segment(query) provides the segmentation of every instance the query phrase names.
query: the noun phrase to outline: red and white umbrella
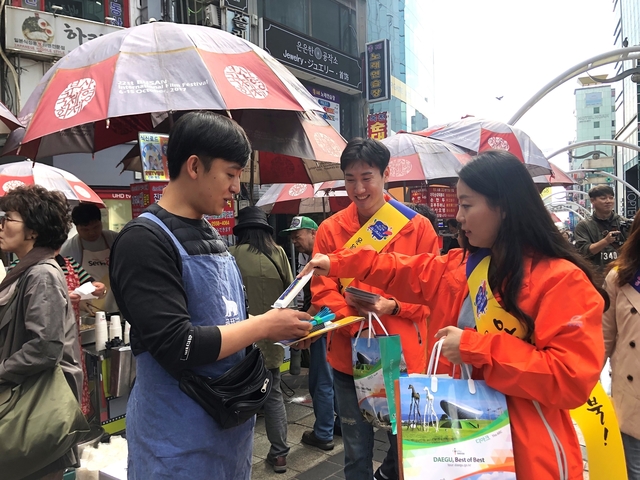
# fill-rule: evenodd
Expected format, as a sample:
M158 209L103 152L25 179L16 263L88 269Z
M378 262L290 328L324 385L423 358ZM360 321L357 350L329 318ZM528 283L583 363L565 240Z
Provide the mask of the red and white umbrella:
M468 117L461 120L443 125L436 126L419 132L413 132L416 134L451 143L475 153L479 153L488 150L507 150L523 162L532 176L547 175L551 173L551 167L546 157L525 132L502 122Z
M391 152L391 158L389 163L390 173L388 185L393 186L439 182L449 183L457 179L458 172L463 165L471 160L471 156L462 149L444 141L440 141L410 133L400 133L381 140Z
M258 46L221 30L206 27L165 22L153 22L104 35L80 46L58 61L44 76L18 116L27 128L11 135L2 153L14 152L34 159L53 154L95 151L136 139L138 131L151 131L160 126L169 111L176 117L180 111L209 110L232 116L246 130L254 150L276 153L298 158L336 163L346 143L321 117L305 112L321 111L321 107L290 71Z
M351 202L347 195L346 191L331 191L321 190L322 184L311 185L307 184L274 184L269 188L256 204L260 208L269 214L286 214L301 215L313 213L334 213L347 207Z
M26 160L24 161L0 165L0 197L17 187L25 185L40 185L48 190L59 191L64 194L67 199L72 202L92 203L103 206L103 202L97 194L83 182L69 172L47 165Z
M551 187L556 186L569 187L578 183L556 165L550 162L549 162L552 169L552 175L543 175L534 177L533 180L535 184L544 187Z
M23 126L21 123L13 114L4 104L0 103L0 134L7 134L12 131Z

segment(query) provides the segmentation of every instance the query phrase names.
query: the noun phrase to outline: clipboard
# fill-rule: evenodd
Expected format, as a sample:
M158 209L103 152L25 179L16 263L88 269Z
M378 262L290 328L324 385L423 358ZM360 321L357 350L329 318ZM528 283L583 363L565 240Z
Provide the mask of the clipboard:
M348 316L350 317L345 317L339 320L329 321L313 327L312 331L306 336L298 339L286 340L279 341L275 344L285 347L294 345L301 341L320 336L326 333L349 325L359 321L365 321L364 317L354 316Z

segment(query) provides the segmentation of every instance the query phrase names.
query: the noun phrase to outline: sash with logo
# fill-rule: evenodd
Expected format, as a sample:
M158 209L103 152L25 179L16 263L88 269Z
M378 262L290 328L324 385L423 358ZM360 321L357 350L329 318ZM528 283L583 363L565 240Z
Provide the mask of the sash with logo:
M620 432L612 403L599 381L591 393L586 403L570 412L573 419L578 425L585 439L589 463L589 472L591 480L622 479L627 478L624 454ZM522 339L527 331L518 320L503 308L495 298L489 285L488 278L491 249L481 249L469 256L466 268L468 287L477 329L481 334L504 332Z
M350 249L362 246L371 246L379 253L389 244L402 229L407 224L418 214L398 201L392 199L385 203L345 244L343 248L348 248ZM342 292L354 279L348 278L340 280Z

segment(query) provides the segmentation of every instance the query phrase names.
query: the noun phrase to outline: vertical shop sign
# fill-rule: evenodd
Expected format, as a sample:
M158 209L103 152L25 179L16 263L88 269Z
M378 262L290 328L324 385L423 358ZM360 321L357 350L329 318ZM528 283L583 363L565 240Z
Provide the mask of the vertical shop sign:
M378 140L382 140L389 136L389 112L380 112L378 113L373 113L368 115L367 120L367 136L374 139Z
M107 3L108 7L106 12L107 16L113 18L112 24L117 26L124 27L129 27L128 16L128 2L125 0L108 0Z
M340 132L340 98L337 94L333 94L314 87L308 87L308 90L317 101L319 105L323 108L324 112L323 116L327 122L333 126L336 131Z
M428 203L431 209L434 210L438 218L442 219L455 218L457 214L458 206L458 201L455 187L442 187L428 186Z
M169 179L166 152L169 135L161 134L140 132L139 135L139 141L142 167L143 171L143 179L146 181L168 181Z
M167 182L143 182L131 184L131 199L132 217L136 218L150 205L159 201L162 196L164 188L167 186Z
M212 216L205 216L205 218L210 224L213 227L217 230L220 235L224 236L233 235L233 229L235 225L234 208L233 200L229 200L220 215Z
M391 82L390 73L389 50L389 40L385 39L365 44L365 66L367 89L367 101L371 103L390 99L390 86Z

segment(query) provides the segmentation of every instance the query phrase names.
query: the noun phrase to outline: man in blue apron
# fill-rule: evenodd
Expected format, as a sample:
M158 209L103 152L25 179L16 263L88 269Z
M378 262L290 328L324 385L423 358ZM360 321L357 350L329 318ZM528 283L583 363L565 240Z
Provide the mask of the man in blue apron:
M243 357L245 347L258 340L267 338L273 341L304 336L311 328L309 314L286 309L273 310L246 320L245 301L240 274L220 235L203 218L204 214L219 215L226 204L240 189L239 178L252 150L243 130L233 120L208 112L194 112L182 116L172 128L167 153L170 180L159 202L149 207L145 213L125 226L113 245L110 262L111 285L122 313L131 325L131 341L137 364L137 378L127 406L128 476L129 480L168 479L198 480L202 479L241 480L250 479L254 418L235 428L224 430L194 401L180 390L175 376L186 369L212 377L223 374Z

